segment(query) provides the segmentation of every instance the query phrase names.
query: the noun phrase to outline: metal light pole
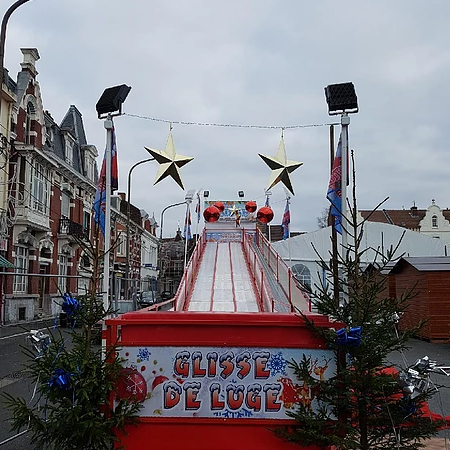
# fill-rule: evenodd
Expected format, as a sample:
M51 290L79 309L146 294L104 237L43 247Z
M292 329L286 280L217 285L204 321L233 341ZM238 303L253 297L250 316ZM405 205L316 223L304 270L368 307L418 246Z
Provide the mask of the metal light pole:
M164 208L161 213L161 221L160 237L160 241L162 241L163 235L163 216L165 211L170 208L184 204L186 204L186 201L185 201L177 203L173 204L172 204Z
M112 158L111 151L113 122L110 114L108 114L107 118L104 122L104 127L106 130L107 135L106 142L105 158L106 162L106 190L105 213L104 253L104 264L103 271L104 269L103 282L103 305L105 310L108 310L110 306L109 297L110 272L111 232L111 223L110 225L111 209L110 201L111 195L111 162Z
M347 113L343 112L341 116L341 143L342 149L341 162L342 166L341 173L341 193L342 237L342 243L343 251L347 253L348 243L348 228L347 205L347 184L348 172L347 168L348 154L348 127L350 123L350 118Z
M30 0L19 0L9 7L9 8L4 15L2 21L0 35L0 122L1 120L1 100L3 88L4 74L4 61L5 47L7 24L9 19L13 12L23 4Z
M159 281L159 277L162 272L162 250L163 228L163 222L164 212L168 209L185 204L187 202L185 201L181 202L180 202L173 204L172 204L164 208L161 213L160 226L160 236L158 250L158 258L159 262L158 265L159 269L158 276L158 286L160 286ZM162 292L159 288L160 293Z
M110 262L111 244L110 240L111 226L111 196L112 188L111 184L112 176L112 151L114 127L112 119L113 116L120 116L122 112L122 105L132 88L124 84L105 89L96 105L96 109L99 119L104 119L104 126L107 132L106 139L106 146L104 160L102 164L102 173L103 171L103 163L105 168L105 179L103 183L100 179L97 189L105 189L104 205L102 205L102 197L103 193L101 191L97 207L97 218L100 225L100 216L104 208L105 223L104 228L104 252L103 295L103 306L106 311L110 308L109 291Z
M128 299L130 292L130 256L130 216L131 182L131 175L134 168L141 164L155 160L155 158L150 158L143 160L139 161L133 165L130 169L128 173L127 196L127 218L126 227L127 231L126 242L126 260L125 283L125 290L127 298Z
M356 113L359 111L358 100L353 83L348 82L337 84L329 85L325 87L325 95L328 106L328 115L341 115L341 154L340 165L341 169L340 192L341 196L340 205L332 205L339 211L340 215L342 242L341 259L348 262L348 228L349 224L347 214L347 184L348 172L347 168L348 156L348 129L350 122L349 113ZM333 279L335 284L337 277L338 252L337 245L337 234L333 231L332 237L334 242L332 246L333 252L332 256L333 262ZM348 297L348 286L343 282L342 295L345 304ZM332 225L335 228L336 217L333 218ZM331 148L332 144L331 139L335 137L332 132L330 135ZM335 298L337 295L336 284L334 290ZM339 302L338 297L335 301Z

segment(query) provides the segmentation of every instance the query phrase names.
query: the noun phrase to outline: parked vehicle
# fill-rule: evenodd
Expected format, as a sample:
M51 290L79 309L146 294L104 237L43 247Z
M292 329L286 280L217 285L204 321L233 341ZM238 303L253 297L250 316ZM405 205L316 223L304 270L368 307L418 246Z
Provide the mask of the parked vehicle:
M140 294L139 297L138 303L141 308L147 307L157 303L157 299L156 292L154 291L145 291Z
M170 299L174 297L174 295L169 291L163 291L161 294L161 301L165 301Z

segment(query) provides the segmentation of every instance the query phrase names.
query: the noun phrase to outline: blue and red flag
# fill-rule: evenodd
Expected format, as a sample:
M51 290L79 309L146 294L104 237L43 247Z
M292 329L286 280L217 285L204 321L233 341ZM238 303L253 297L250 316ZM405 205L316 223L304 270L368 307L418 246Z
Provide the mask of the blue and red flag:
M198 202L196 206L195 210L197 214L197 221L199 224L201 217L201 211L200 200L200 196L198 196Z
M335 219L335 230L340 234L342 234L342 206L341 202L342 196L342 149L341 136L340 136L333 164L327 194L327 198L331 203L331 214Z
M184 229L183 233L183 237L188 240L192 239L191 226L191 215L189 210L189 213L186 215Z
M286 203L286 205L282 220L283 236L283 240L289 238L290 232L289 234L290 214L289 201L287 198Z
M93 207L94 213L94 221L99 224L104 236L105 233L105 221L106 199L106 148L104 155L97 185L97 190L95 196ZM113 125L112 131L111 146L111 192L118 189L118 171L117 152L115 130Z

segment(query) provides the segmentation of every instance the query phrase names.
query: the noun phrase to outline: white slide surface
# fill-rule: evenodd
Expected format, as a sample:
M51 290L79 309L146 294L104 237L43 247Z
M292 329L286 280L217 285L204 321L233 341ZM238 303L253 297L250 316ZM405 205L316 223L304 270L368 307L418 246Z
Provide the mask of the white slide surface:
M189 304L189 311L258 312L258 308L255 294L244 256L241 243L237 242L226 243L207 242L192 295Z

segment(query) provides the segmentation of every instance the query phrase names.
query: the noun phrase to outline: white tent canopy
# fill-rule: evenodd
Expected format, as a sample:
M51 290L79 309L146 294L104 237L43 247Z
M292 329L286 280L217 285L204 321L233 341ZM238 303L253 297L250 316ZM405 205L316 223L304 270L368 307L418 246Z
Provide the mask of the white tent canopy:
M374 222L365 222L360 251L367 250L362 257L362 262L370 263L381 259L376 256L377 252L385 253L392 247L393 251L398 244L398 247L393 257L395 259L401 256L447 256L447 249L445 243L440 239L431 237L393 225ZM313 232L300 235L286 240L273 243L273 247L291 268L301 281L312 286L323 283L325 275L317 261L321 260L328 261L331 255L331 226ZM341 237L338 233L338 249L341 249ZM353 246L353 238L349 235L348 244Z

